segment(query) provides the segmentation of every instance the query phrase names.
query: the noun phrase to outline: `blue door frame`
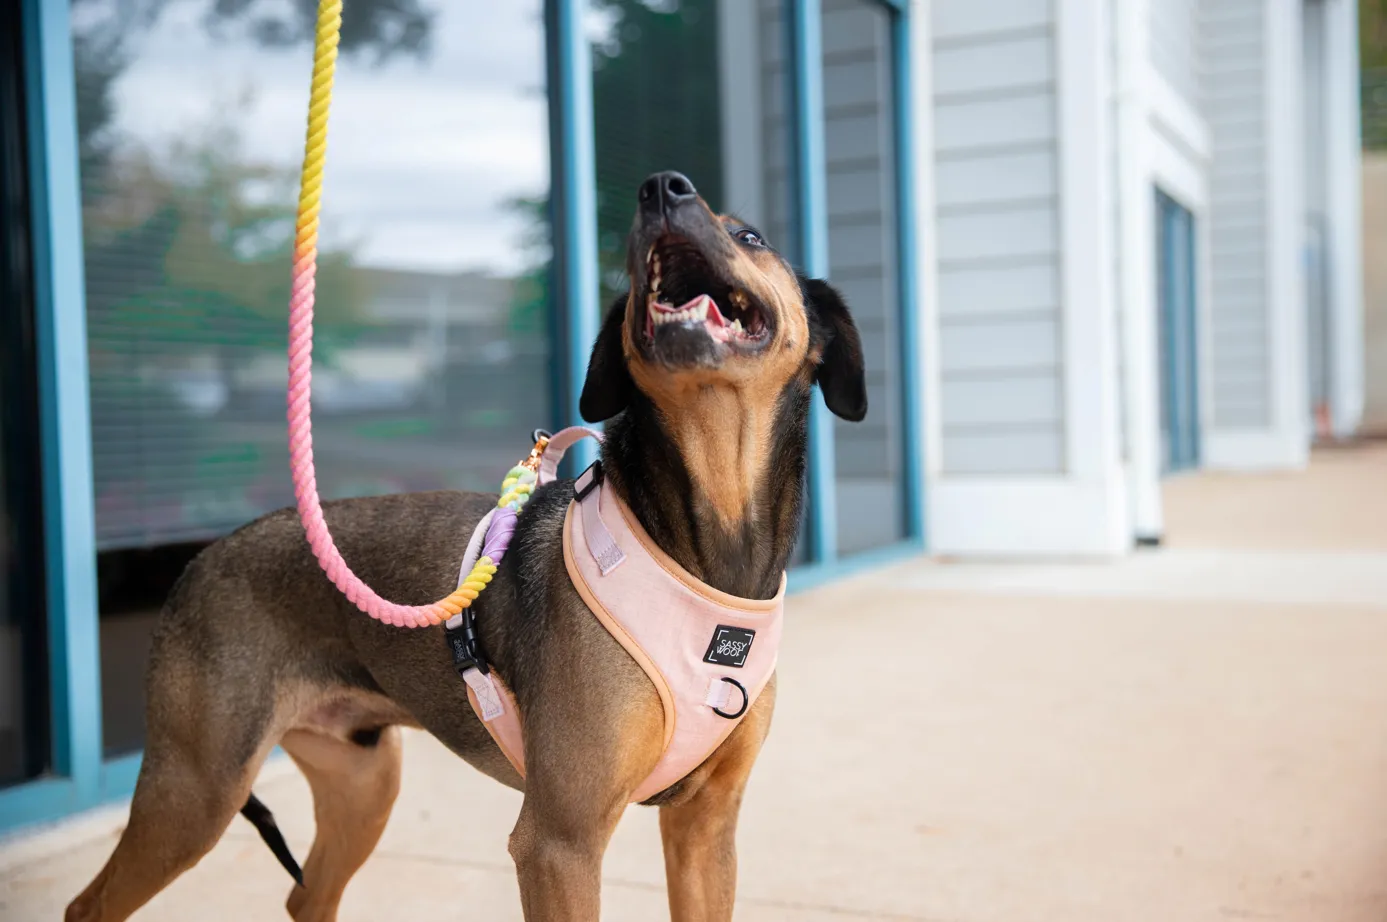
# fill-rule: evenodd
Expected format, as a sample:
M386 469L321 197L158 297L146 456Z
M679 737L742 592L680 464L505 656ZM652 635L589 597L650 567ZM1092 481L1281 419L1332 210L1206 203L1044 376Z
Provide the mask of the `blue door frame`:
M81 204L69 0L22 0L32 199L44 487L53 754L50 775L0 791L0 832L71 814L131 794L142 754L103 759L99 637ZM581 27L584 0L547 0L545 16L549 58L556 280L564 360L557 384L561 422L574 425L589 348L599 323L593 110L590 51ZM920 299L915 251L912 55L908 0L867 0L891 9L900 260L901 317L906 457L907 539L892 546L842 559L837 552L833 425L821 400L812 402L808 562L790 574L791 589L797 590L924 549L925 506L917 338ZM799 251L807 273L822 277L828 270L828 223L824 145L820 0L789 0Z

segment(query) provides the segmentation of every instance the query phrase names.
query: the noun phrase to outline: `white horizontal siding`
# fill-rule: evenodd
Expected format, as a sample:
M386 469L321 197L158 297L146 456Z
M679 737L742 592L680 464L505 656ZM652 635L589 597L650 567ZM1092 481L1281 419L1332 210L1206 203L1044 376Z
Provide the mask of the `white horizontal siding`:
M1053 144L1046 144L1036 148L1013 152L967 155L938 159L936 167L936 200L941 210L980 204L992 204L1019 200L1052 199L1056 194L1056 166Z
M1152 66L1193 107L1198 108L1201 103L1198 66L1200 59L1200 47L1198 14L1199 0L1153 0L1149 5L1149 56Z
M1062 471L1064 431L1060 318L1053 16L1052 0L937 0L931 6L933 42L935 236L938 270L940 456L944 475L1036 475Z
M942 447L942 468L947 473L981 475L1031 475L1039 473L1059 473L1063 468L1063 445L1054 425L1040 425L1035 427L999 426L989 431L954 431L945 437Z
M934 90L936 98L944 100L956 96L1023 90L1050 83L1053 78L1053 42L1049 34L1015 38L1009 38L957 47L937 47L933 56Z
M1052 17L1050 0L989 0L975 3L939 2L932 4L931 29L936 48L964 41L974 42L993 36L997 33L1048 28Z
M978 148L1040 143L1053 144L1056 134L1054 98L1046 84L1027 95L1011 94L1000 98L967 100L949 103L941 102L936 105L934 115L935 151L940 155L959 153Z
M940 330L941 351L951 357L946 366L951 374L976 376L981 373L1008 374L1017 370L1045 369L1052 370L1060 364L1060 343L1059 326L1052 312L1047 312L1034 319L1020 318L971 323L946 323Z
M1047 258L1039 262L970 268L954 267L941 274L938 282L939 314L943 321L1025 313L1040 313L1056 317L1059 309L1059 289L1058 270L1055 261Z
M1053 203L967 211L955 210L937 217L937 252L941 264L959 261L989 260L1002 264L1011 259L1025 259L1055 255L1057 248L1057 210Z
M958 433L981 430L990 431L1000 428L1058 424L1062 417L1062 398L1060 377L1053 371L1007 377L991 377L975 379L953 379L942 384L942 422Z
M1211 131L1213 160L1210 171L1209 247L1210 253L1210 340L1208 344L1213 425L1217 429L1261 428L1270 424L1271 401L1270 356L1268 329L1266 117L1263 0L1200 0L1198 22L1204 69L1201 108Z

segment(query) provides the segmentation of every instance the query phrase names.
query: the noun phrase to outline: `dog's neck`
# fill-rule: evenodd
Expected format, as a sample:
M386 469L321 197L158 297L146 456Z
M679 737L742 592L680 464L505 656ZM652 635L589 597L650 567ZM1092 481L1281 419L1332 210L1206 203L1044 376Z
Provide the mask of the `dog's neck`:
M807 437L808 390L792 384L778 398L750 400L731 390L703 391L688 401L674 419L637 392L628 408L608 424L602 452L604 469L611 484L655 542L690 573L717 589L745 598L773 598L799 532Z

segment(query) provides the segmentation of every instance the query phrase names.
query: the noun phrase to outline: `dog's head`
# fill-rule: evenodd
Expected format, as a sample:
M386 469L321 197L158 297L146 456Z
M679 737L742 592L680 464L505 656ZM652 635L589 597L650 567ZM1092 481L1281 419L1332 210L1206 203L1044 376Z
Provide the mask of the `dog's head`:
M676 171L653 174L638 187L636 215L628 246L629 292L612 305L594 346L579 411L590 423L605 420L625 410L637 389L665 413L676 413L693 395L705 390L733 389L777 400L788 386L818 383L830 410L844 419L860 421L868 411L860 339L842 296L825 281L802 278L758 231L732 216L715 214L697 193L689 179Z

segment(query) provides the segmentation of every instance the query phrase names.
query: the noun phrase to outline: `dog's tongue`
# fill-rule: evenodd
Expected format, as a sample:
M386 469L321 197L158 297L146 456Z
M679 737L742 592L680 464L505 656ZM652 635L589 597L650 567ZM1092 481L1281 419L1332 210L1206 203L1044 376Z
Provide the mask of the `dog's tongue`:
M717 341L725 342L729 339L732 331L728 321L721 313L715 301L708 294L701 294L677 307L661 301L650 302L647 314L647 335L654 336L656 312L665 315L687 314L687 320L703 319L707 332Z

